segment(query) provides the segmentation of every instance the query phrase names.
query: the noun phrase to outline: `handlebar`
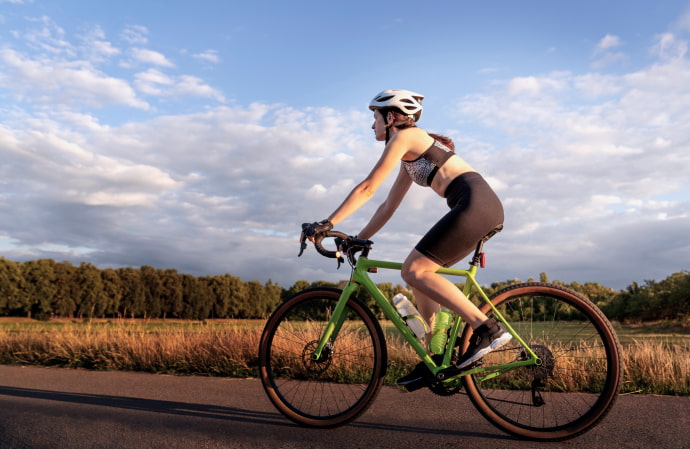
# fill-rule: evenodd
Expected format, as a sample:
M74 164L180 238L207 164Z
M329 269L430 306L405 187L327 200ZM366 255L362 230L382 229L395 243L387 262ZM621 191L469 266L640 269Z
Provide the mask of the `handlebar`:
M356 254L360 251L362 256L367 257L373 243L371 240L360 239L335 230L331 230L319 233L314 236L314 246L318 253L325 257L339 259L338 268L343 261L343 255L346 255L352 267L356 264ZM327 238L334 238L337 250L333 251L325 248L322 241ZM306 237L303 233L301 240L301 248L298 257L302 255L307 246Z
M314 238L314 246L318 253L325 257L330 258L341 258L341 251L340 251L343 242L346 242L349 237L348 235L339 231L330 230L323 233L317 234ZM327 250L323 245L323 239L333 237L336 239L335 242L338 250L334 251Z

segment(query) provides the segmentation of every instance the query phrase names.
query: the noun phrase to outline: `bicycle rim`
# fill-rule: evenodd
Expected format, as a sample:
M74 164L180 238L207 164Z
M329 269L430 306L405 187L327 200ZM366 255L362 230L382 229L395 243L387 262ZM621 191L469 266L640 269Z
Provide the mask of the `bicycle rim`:
M566 288L544 283L527 283L508 287L492 296L492 301L514 329L541 359L541 365L522 367L488 380L481 381L482 373L464 377L463 381L467 392L476 408L491 422L499 428L515 436L535 440L556 441L572 438L592 428L609 412L618 394L622 372L622 363L620 346L611 325L601 311L587 299ZM483 366L489 366L526 359L526 351L514 339L505 346L483 357ZM467 329L463 335L461 350L466 348L472 331Z
M279 307L268 321L262 335L259 354L260 373L264 389L272 402L281 413L294 422L311 427L334 427L348 423L360 416L370 405L381 387L385 373L387 355L384 338L380 326L371 313L361 302L353 298L348 299L346 319L335 340L330 343L319 360L313 360L312 354L334 309L340 295L340 290L319 288L298 293Z

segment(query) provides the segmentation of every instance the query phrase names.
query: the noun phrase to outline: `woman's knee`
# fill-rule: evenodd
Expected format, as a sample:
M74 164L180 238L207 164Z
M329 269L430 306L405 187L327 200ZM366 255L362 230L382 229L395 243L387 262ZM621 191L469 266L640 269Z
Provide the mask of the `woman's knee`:
M438 269L438 265L417 251L415 249L408 257L403 264L401 271L402 279L408 284L412 286L417 285L424 276L429 273L433 273Z
M401 276L404 282L409 285L412 286L416 285L416 281L418 278L418 274L413 267L409 257L403 264L401 271Z
M416 285L416 281L418 278L416 273L413 269L412 271L409 266L403 265L403 267L401 270L401 277L403 281L407 284L411 286L415 286Z

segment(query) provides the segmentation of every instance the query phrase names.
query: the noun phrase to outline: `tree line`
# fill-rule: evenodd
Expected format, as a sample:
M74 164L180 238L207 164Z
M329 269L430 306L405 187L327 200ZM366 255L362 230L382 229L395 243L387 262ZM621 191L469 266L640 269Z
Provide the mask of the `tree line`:
M21 316L44 320L52 318L106 318L111 317L203 319L216 318L263 318L269 315L281 301L306 288L318 286L343 287L344 281L338 284L300 280L286 289L270 280L264 283L256 280L246 281L229 274L199 277L179 272L174 269L159 269L149 266L100 269L90 263L84 262L77 266L67 261L59 262L49 259L18 262L0 258L0 316ZM680 320L690 323L690 272L683 271L671 275L662 281L646 281L641 285L635 282L623 290L617 291L596 283L566 283L553 281L585 295L603 310L610 319L626 322L636 322L662 320ZM404 286L381 282L378 287L389 298L399 292L410 294ZM516 279L493 283L485 288L488 295L520 281ZM375 301L362 289L357 296L375 310ZM547 274L541 273L539 281L548 282Z

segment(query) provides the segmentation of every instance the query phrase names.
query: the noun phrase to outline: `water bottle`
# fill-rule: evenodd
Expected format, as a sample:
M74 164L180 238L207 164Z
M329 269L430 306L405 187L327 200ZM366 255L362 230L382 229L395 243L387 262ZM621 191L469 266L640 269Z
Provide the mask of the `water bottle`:
M405 320L407 325L418 339L422 339L429 330L429 326L421 316L416 308L405 295L398 293L393 298L393 303L400 314Z
M434 318L432 334L429 345L429 352L436 354L440 354L444 353L447 339L448 336L447 331L450 327L452 322L452 317L449 311L443 309L436 313Z

